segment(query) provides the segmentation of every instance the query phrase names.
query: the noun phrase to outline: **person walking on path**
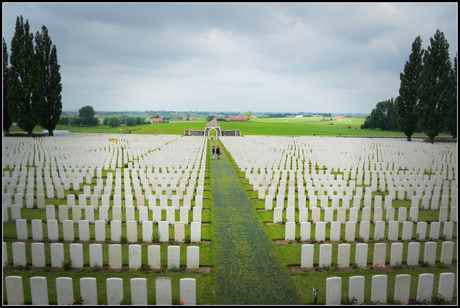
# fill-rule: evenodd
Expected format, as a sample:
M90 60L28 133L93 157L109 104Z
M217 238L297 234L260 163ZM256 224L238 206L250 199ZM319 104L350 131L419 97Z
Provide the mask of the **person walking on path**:
M219 146L217 146L216 153L219 160L220 158L221 150Z
M216 159L215 158L215 156L216 150L214 145L212 148L212 160Z

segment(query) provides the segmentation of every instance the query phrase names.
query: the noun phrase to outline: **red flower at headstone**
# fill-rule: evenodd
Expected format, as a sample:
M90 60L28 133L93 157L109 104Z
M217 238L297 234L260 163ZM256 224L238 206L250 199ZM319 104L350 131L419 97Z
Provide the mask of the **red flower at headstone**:
M184 305L183 301L180 301L180 305Z

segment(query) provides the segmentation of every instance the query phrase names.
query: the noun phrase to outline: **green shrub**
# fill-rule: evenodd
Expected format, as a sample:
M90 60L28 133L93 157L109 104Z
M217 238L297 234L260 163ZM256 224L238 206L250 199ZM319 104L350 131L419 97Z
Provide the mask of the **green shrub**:
M61 266L64 271L66 271L70 269L71 269L72 261L72 259L68 260L66 260L62 261L62 262Z
M448 264L447 266L444 262L439 262L436 264L437 268L443 269L447 269L448 268Z
M93 272L97 272L101 269L99 265L95 265L92 269Z

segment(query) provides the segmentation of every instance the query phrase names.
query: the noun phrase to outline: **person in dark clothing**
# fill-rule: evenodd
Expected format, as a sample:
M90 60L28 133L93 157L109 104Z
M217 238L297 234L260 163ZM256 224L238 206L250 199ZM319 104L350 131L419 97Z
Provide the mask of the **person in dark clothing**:
M220 158L221 150L219 146L216 148L216 153L219 160Z

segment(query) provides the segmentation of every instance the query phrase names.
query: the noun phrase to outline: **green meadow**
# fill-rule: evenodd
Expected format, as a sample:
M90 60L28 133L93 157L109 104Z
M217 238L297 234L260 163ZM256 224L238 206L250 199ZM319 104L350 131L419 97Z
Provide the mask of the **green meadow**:
M342 121L323 121L319 118L262 118L260 119L252 119L247 122L218 122L222 130L233 129L240 129L243 135L273 135L296 136L310 136L314 135L321 136L353 136L398 137L405 137L403 132L386 131L376 130L363 130L359 127L364 123L365 118L346 118ZM123 123L120 127L114 128L101 124L95 127L85 127L65 125L57 125L56 130L68 130L73 133L107 133L116 134L131 131L131 134L168 134L183 135L186 129L204 129L206 124L205 120L201 118L200 119L189 121L171 121L170 123L154 124L148 124L132 126L125 126ZM12 132L17 132L21 131L17 126L13 126L10 130ZM35 126L34 132L42 132L43 128L39 126ZM421 133L414 133L413 137L426 137L426 135ZM446 134L440 134L439 137L450 137Z

